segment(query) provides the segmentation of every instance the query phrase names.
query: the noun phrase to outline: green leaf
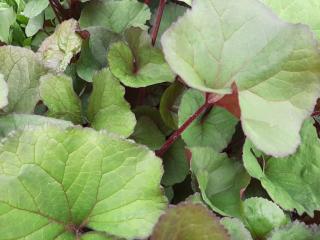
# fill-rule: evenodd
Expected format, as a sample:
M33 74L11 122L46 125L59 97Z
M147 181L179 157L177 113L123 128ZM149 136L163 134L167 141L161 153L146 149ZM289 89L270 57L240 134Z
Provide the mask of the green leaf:
M245 224L249 229L253 236L260 238L265 236L275 228L286 225L289 221L289 219L281 209L274 203L266 199L254 197L255 198L250 198L244 201L243 217Z
M167 126L173 129L178 129L178 114L177 114L179 107L181 98L183 94L186 89L183 84L182 84L177 81L176 81L168 87L162 95L161 98L159 110L162 118L164 122L165 122Z
M46 71L36 56L32 51L25 48L16 47L10 46L4 46L0 48L0 62L3 64L0 64L0 74L3 74L5 80L8 86L9 91L8 95L8 99L9 103L3 110L5 112L29 113L33 112L34 108L36 104L40 99L38 86L40 77L45 74Z
M180 183L184 181L189 172L189 163L187 159L186 154L185 144L180 138L176 140L176 141L164 155L163 157L164 173L162 180L162 184L166 186L171 186L175 184Z
M233 115L226 110L220 107L213 107L213 108L199 117L183 132L182 137L183 139L189 147L201 146L206 147L211 147L218 152L222 151L227 146L231 139L235 131L236 126L238 121ZM205 102L205 98L204 94L194 89L190 89L183 95L178 113L180 126L202 106Z
M108 59L111 71L121 82L127 86L136 88L140 87L144 87L164 82L170 82L174 81L174 75L165 61L163 54L161 50L152 46L150 37L148 33L138 28L132 28L125 32L125 36L126 42L119 42L111 45L108 55Z
M131 136L131 138L135 140L138 143L148 146L151 150L155 150L161 148L161 147L165 142L165 135L161 132L157 126L150 118L143 116L137 119L137 123L135 127L134 132Z
M4 108L7 104L8 106L8 86L2 74L0 74L0 109Z
M231 238L230 240L253 240L253 239L250 233L245 227L241 221L235 218L224 217L224 218L220 220L220 222L227 230Z
M16 15L12 7L5 3L0 2L0 23L1 21L0 28L0 41L7 43L11 42L10 41L10 28L12 24L16 21Z
M109 0L101 1L93 0L88 3L83 10L79 21L82 28L93 26L97 26L104 27L114 32L118 33L122 33L127 29L131 27L139 27L143 29L147 30L146 22L150 19L151 14L149 9L146 4L141 3L135 0Z
M27 38L35 35L39 30L43 28L44 20L44 14L42 13L30 19L29 20L25 30Z
M121 240L120 238L112 237L107 235L103 233L97 232L90 232L85 234L84 235L80 237L82 238L79 240Z
M282 158L267 157L259 151L255 149L251 142L247 140L244 147L243 154L244 165L248 172L251 176L260 180L264 188L265 188L272 199L283 208L287 210L291 210L296 209L300 215L306 212L313 217L314 210L320 209L320 201L319 184L314 180L318 178L320 172L319 168L315 167L320 165L320 141L317 135L316 130L313 125L314 121L308 118L305 122L301 131L302 139L302 143L296 153L288 157ZM262 162L263 168L260 167L258 160Z
M71 60L73 56L80 52L82 43L81 37L75 32L78 28L78 23L75 19L71 19L61 23L56 29L54 33L43 41L38 51L38 53L42 58L46 67L53 69L58 72L63 72L67 67Z
M132 142L91 129L71 128L64 130L54 126L38 127L27 128L8 137L0 146L0 190L7 193L0 195L0 224L2 228L0 239L43 239L44 235L46 240L59 239L63 240L79 238L79 233L85 228L130 239L147 237L151 232L154 225L166 206L166 201L160 190L160 181L162 173L161 160L150 151Z
M58 75L48 74L40 78L40 96L44 103L49 109L47 115L55 118L67 120L71 121L76 124L82 124L81 107L81 103L79 98L73 90L72 79L66 75Z
M309 25L312 30L316 33L319 40L320 38L320 18L318 14L320 10L320 2L316 0L293 1L287 0L260 0L265 4L270 7L283 19L289 22L296 23L301 23Z
M110 44L116 41L119 41L121 36L110 31L105 28L101 27L91 27L84 29L90 33L89 40L83 42L80 58L77 64L77 72L80 77L89 82L92 82L92 78L95 72L102 69L102 68L107 66L107 58L106 58L108 50Z
M298 222L294 222L282 227L274 230L267 239L268 240L315 240L315 239L312 232L305 224Z
M103 129L127 137L133 133L136 122L135 116L130 110L130 106L123 97L125 92L124 88L120 83L111 73L108 69L104 69L93 76L93 91L90 97L89 101L88 114L88 118L93 128L98 130Z
M300 143L299 133L302 123L310 114L320 93L320 57L317 43L313 35L306 26L287 23L281 20L268 8L258 1L252 0L195 0L190 10L162 35L162 44L166 59L175 73L182 77L186 84L201 91L224 95L231 92L231 87L234 82L238 86L242 126L245 133L259 149L270 155L277 156L286 156L295 152Z
M60 127L61 128L67 128L73 126L71 122L63 120L36 115L20 114L7 114L9 115L1 116L0 119L0 138L4 137L10 133L16 130L23 129L30 126L35 126L52 125L56 125Z
M219 153L208 147L194 147L190 149L192 154L191 165L191 169L197 179L202 196L205 202L215 211L222 215L240 217L242 209L242 203L240 197L240 192L249 184L250 178L241 164L233 159L229 159L225 153Z
M37 16L41 13L48 7L49 3L49 1L47 0L29 0L31 1L27 1L27 3L22 14L29 18L33 18Z
M205 207L201 204L182 203L174 207L168 209L166 213L162 216L157 224L154 229L153 235L151 236L151 240L181 240L179 239L188 240L201 240L205 239L224 240L229 240L228 235L223 227L219 222L217 217Z

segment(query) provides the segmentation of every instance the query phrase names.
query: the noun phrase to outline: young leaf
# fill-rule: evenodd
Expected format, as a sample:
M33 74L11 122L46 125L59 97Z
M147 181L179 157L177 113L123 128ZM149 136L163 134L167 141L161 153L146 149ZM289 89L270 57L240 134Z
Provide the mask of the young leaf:
M7 114L9 115L1 116L0 119L0 138L4 137L10 133L16 130L23 129L30 126L41 126L50 124L51 125L56 125L60 127L61 128L67 128L73 126L73 124L72 123L68 121L45 117L37 115L19 114Z
M0 224L3 230L0 239L43 239L44 235L46 240L61 239L79 239L84 229L89 228L95 231L130 239L147 237L166 206L166 201L160 190L160 181L162 173L161 161L150 151L143 147L132 142L89 129L75 128L70 128L66 130L53 126L27 128L8 137L0 146L0 190L7 193L0 195Z
M201 240L205 239L224 240L228 240L229 238L227 232L219 222L217 217L211 212L207 208L200 204L183 203L168 209L166 213L162 216L157 224L154 229L153 235L151 236L151 240L181 240L179 239L188 240Z
M49 3L49 1L47 0L30 0L29 2L28 0L24 10L22 14L31 19L37 16L41 13L48 7Z
M180 139L178 139L164 155L163 157L164 173L162 180L162 184L166 186L172 186L175 184L183 182L188 174L190 169L188 160L187 159L186 154L185 143Z
M243 167L241 163L229 158L225 153L219 153L208 147L195 147L190 149L192 154L191 163L191 169L196 177L204 201L215 211L222 215L240 217L241 214L242 204L240 197L240 191L246 187L249 184L250 178Z
M161 116L163 120L169 128L176 129L178 128L178 116L177 111L178 111L182 95L186 89L183 84L182 84L177 81L176 81L168 87L162 95L159 109Z
M106 28L117 33L122 33L127 29L131 27L139 27L143 29L147 30L146 22L150 19L151 14L149 9L146 4L141 3L135 0L124 0L120 1L116 0L108 0L104 1L92 0L87 4L83 10L79 21L82 28L86 27L95 26L105 27Z
M302 123L310 114L320 93L320 57L317 43L313 35L305 25L290 24L280 20L272 11L257 0L194 0L191 10L182 17L168 30L162 35L162 44L166 59L171 67L189 86L202 91L218 94L230 93L233 82L238 86L242 126L245 133L259 149L272 156L286 156L295 152L300 142L299 133Z
M149 118L145 116L143 116L139 118L138 117L134 132L131 136L131 138L135 140L136 142L147 146L152 150L156 150L160 148L164 144L166 139L165 138L164 134L160 131L156 124Z
M296 153L288 157L282 158L267 157L253 147L252 143L248 140L246 141L243 152L243 158L245 167L251 176L260 180L264 188L265 188L272 199L283 208L287 210L291 210L296 209L300 215L305 212L312 216L314 211L320 209L320 200L319 183L314 179L318 179L320 173L320 169L315 167L320 165L320 141L317 135L316 130L313 125L314 121L308 118L305 122L301 131L302 143ZM263 168L260 167L258 160L263 162Z
M8 95L8 105L2 110L5 112L29 113L33 112L34 108L36 104L40 99L39 94L39 80L41 76L45 74L46 70L45 69L36 56L31 50L24 48L9 46L0 47L0 74L3 74L5 80L7 84L9 90Z
M132 28L126 31L125 36L126 42L118 42L111 45L108 55L108 59L111 71L121 82L127 86L136 88L140 87L144 87L164 82L170 82L174 81L174 75L165 61L163 54L161 50L152 46L150 37L148 33L138 28Z
M206 147L211 147L218 152L222 151L227 146L231 139L235 131L235 128L238 122L238 120L230 113L226 110L220 107L213 107L210 111L203 114L197 119L183 132L182 137L183 139L189 147L201 146ZM182 97L180 106L178 114L179 118L179 124L182 125L198 108L204 104L205 100L204 94L194 89L190 89Z
M254 237L259 238L266 236L270 231L277 227L286 225L289 221L288 217L285 214L276 204L263 198L258 198L254 197L256 198L251 198L244 201L243 216L246 227L247 226Z
M267 240L299 240L316 240L316 239L311 230L305 224L298 222L293 222L283 227L275 229L276 230L272 231Z
M6 81L5 82L4 77L1 73L0 75L0 109L4 108L7 104L8 106L8 87Z
M55 118L67 120L71 121L76 124L82 124L81 107L81 103L79 98L73 90L72 79L66 75L56 75L48 74L40 78L40 96L44 103L49 109L47 115Z
M102 68L107 66L107 58L106 58L109 46L112 43L120 40L121 36L110 31L105 28L101 27L90 27L83 30L90 32L90 36L88 40L84 41L81 50L81 54L78 62L77 63L77 71L78 75L86 81L92 82L92 78L95 72L102 69Z
M44 65L49 68L53 69L58 72L63 72L67 67L71 60L73 56L80 52L81 48L82 40L80 36L75 32L78 28L78 23L75 19L71 19L61 23L56 29L54 33L43 41L38 51L38 53L44 61Z
M89 101L88 114L88 118L93 128L98 130L103 129L126 137L130 136L133 132L136 124L136 120L134 114L130 110L130 106L124 98L125 91L118 80L111 73L108 69L104 69L93 76L93 91L90 97Z
M230 234L231 238L230 240L253 240L253 239L250 233L245 227L241 221L236 218L233 218L225 217L219 222L227 229L229 236Z
M0 2L0 23L1 21L0 28L0 41L7 43L11 42L10 41L10 28L16 20L16 15L12 7L8 5L8 4L4 2Z
M320 18L318 14L320 10L320 2L316 0L293 1L287 0L280 0L282 1L274 0L260 0L265 4L270 7L283 19L290 22L295 23L301 23L309 25L312 30L316 33L319 40L320 38L320 28L319 30L320 22Z

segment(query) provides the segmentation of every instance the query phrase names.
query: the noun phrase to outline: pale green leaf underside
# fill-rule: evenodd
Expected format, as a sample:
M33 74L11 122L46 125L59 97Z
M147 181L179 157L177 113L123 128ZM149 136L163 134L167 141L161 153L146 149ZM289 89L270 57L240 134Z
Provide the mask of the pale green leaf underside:
M133 112L131 112L129 103L124 99L125 89L120 83L111 73L109 69L104 69L93 76L93 91L91 96L89 100L88 115L88 119L90 122L92 127L98 130L104 129L111 132L127 137L133 133L136 122L135 116Z
M38 128L32 127L16 133L5 140L0 146L0 190L6 194L0 194L0 224L2 228L0 239L18 239L22 238L48 240L59 239L64 240L77 238L65 228L71 224L78 226L82 223L91 229L130 239L147 237L151 231L158 218L166 206L166 202L160 190L160 181L162 173L161 161L149 150L132 142L117 138L91 129L71 128L64 130L52 126Z
M49 3L49 1L47 0L30 0L29 2L28 0L24 10L22 14L29 18L33 18L40 14L43 11L48 7Z
M225 217L221 219L220 223L227 229L228 233L230 236L230 240L253 240L253 239L250 233L239 219L235 218L233 218Z
M148 33L138 28L131 28L126 33L126 42L118 42L112 45L108 53L108 59L111 71L121 82L127 86L136 88L143 87L165 82L170 82L174 81L174 75L165 60L161 50L152 46L150 37Z
M39 30L43 28L44 19L44 15L45 14L41 13L40 14L30 19L29 20L27 25L25 29L26 36L29 37L34 36Z
M80 19L80 25L83 29L83 27L97 26L104 27L108 29L117 33L121 33L130 27L139 27L146 30L147 29L146 22L150 19L151 15L150 11L146 4L141 3L135 0L124 0L120 1L116 0L108 0L102 1L94 0L87 4L83 10Z
M182 137L188 146L191 147L199 146L206 147L211 147L219 152L226 148L232 137L235 131L235 128L238 122L238 120L230 113L226 110L220 107L214 107L210 112L200 116L182 133ZM193 114L203 105L205 101L205 97L203 93L194 89L190 89L183 95L179 109L178 115L179 117L179 124L180 126Z
M299 222L293 222L283 227L276 229L271 233L267 239L268 240L319 240L319 238L315 238L315 236L310 228L303 223Z
M73 126L71 122L63 120L36 115L20 114L7 114L9 115L1 116L0 119L0 138L4 137L10 133L16 130L23 129L26 127L33 126L38 126L49 125L47 124L58 126L61 128L67 128Z
M58 75L48 74L41 77L40 82L40 96L44 103L49 109L47 113L48 116L60 119L71 121L76 124L82 124L81 107L81 103L79 98L73 90L73 86L72 79L66 75Z
M313 121L310 119L305 122L301 131L302 139L302 143L296 153L288 157L282 158L266 157L259 151L255 149L251 142L247 140L244 147L244 153L243 157L245 166L250 175L260 180L264 188L265 188L272 199L283 208L287 210L291 210L296 209L300 215L305 212L312 216L314 210L320 209L320 193L318 181L315 181L318 177L320 173L320 141L317 135L316 130L313 125ZM265 166L262 170L256 158L256 157L261 157L265 159Z
M4 77L1 73L0 76L0 109L4 108L8 103L8 88L7 84L4 79Z
M37 53L42 57L45 66L58 72L63 72L67 67L71 60L73 56L80 52L82 43L82 39L76 32L78 29L78 23L75 19L70 19L63 22L56 28L54 33L43 41Z
M315 32L318 38L320 39L320 18L319 14L320 8L320 2L317 0L294 0L296 1L288 0L260 0L265 4L270 7L283 19L290 22L295 23L301 23L309 25L311 29Z
M245 200L243 206L244 206L243 211L243 218L246 225L254 237L260 237L260 238L265 236L275 228L286 225L289 221L289 219L281 209L274 203L266 199L254 197L255 198L250 198Z
M0 47L0 74L3 74L4 78L7 84L9 92L8 95L8 104L3 110L6 112L29 113L33 112L34 108L36 104L40 99L39 94L39 80L41 76L45 74L45 70L36 56L31 50L24 48L17 47L11 46Z
M226 231L223 227L219 222L217 217L214 214L201 204L182 203L174 207L169 208L165 214L161 217L159 221L155 227L151 240L203 240L207 239L214 240L229 240L228 235Z
M320 92L319 74L320 60L317 43L313 35L306 26L290 24L282 21L268 8L258 1L252 0L194 0L192 8L169 29L164 34L162 38L163 49L167 60L172 69L190 86L202 91L226 94L234 81L238 87L242 125L245 133L259 149L270 155L283 156L294 153L300 142L299 130L303 121L312 111L316 100Z
M241 163L229 158L225 153L219 153L208 147L194 147L190 149L192 153L191 168L192 171L196 177L204 201L215 211L222 215L240 217L241 213L242 205L239 192L249 184L250 178Z

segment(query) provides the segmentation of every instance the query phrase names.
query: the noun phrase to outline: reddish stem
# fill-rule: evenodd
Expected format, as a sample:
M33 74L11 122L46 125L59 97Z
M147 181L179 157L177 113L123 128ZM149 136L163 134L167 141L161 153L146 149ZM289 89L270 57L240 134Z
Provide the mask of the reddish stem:
M171 146L191 124L195 120L203 113L209 108L213 106L215 104L212 102L210 102L208 98L206 98L206 102L191 116L186 121L181 127L172 134L161 148L155 152L158 157L162 157L168 150Z
M151 3L151 0L144 0L144 2L147 6L148 5Z
M64 16L65 10L62 6L59 0L49 0L49 2L57 18L60 23L64 20Z
M156 20L152 29L151 33L152 45L155 45L159 30L161 22L162 17L164 10L166 2L166 0L160 0L156 15Z
M319 116L320 115L320 111L314 111L311 116L314 117Z

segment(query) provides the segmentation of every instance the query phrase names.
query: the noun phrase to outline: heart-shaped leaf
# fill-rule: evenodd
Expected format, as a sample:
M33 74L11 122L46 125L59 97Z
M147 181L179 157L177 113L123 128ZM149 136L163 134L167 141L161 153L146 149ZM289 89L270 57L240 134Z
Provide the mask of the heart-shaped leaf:
M146 30L147 28L145 24L150 19L151 15L149 8L146 5L135 0L124 0L120 1L116 0L106 0L102 1L98 0L94 0L87 4L83 10L80 19L80 25L83 29L83 27L97 26L104 27L108 29L117 33L123 33L127 28L134 27L139 27Z
M8 137L0 146L0 189L4 194L0 194L0 225L2 230L1 239L43 239L44 235L46 240L61 239L80 239L85 229L100 232L130 239L147 237L166 206L166 201L160 190L160 181L162 173L161 161L149 150L132 142L89 129L73 128L66 130L49 125L41 128L27 128Z
M98 130L105 129L110 132L112 132L126 137L130 136L133 132L136 122L135 115L131 112L129 103L124 99L124 95L125 91L123 86L121 86L119 80L114 77L108 69L104 69L93 76L93 91L91 95L89 100L88 113L88 119L91 123L92 127Z
M188 85L199 90L223 95L231 92L231 87L234 82L239 90L239 98L242 126L245 133L259 149L270 155L279 156L285 156L295 152L300 143L299 133L302 123L312 111L317 98L320 94L320 57L317 43L312 32L305 26L287 23L279 19L270 9L260 2L255 0L194 0L191 9L162 35L162 44L166 59L174 72L181 76Z
M165 60L161 50L152 46L150 37L148 33L138 28L132 28L127 30L125 36L126 42L119 42L111 45L108 55L108 59L111 71L121 82L127 86L136 88L140 87L144 87L164 82L170 82L174 81L174 75Z
M208 147L195 147L190 149L192 154L191 163L191 170L195 175L204 201L215 211L222 215L241 217L242 203L240 197L240 193L249 183L250 177L246 172L242 164L233 159L229 159L225 153L219 153Z
M217 240L229 240L228 235L226 231L223 227L219 222L217 217L205 207L201 204L183 203L168 209L166 213L162 216L156 226L155 226L153 234L151 238L153 240L194 240L212 239Z
M24 48L9 46L0 47L0 74L3 74L4 79L6 82L9 90L8 95L8 105L2 110L5 112L29 113L33 112L34 108L36 104L40 99L39 92L39 81L40 77L46 73L45 69L38 59L36 55L31 50Z
M320 165L320 144L315 127L313 126L314 121L310 119L307 119L301 131L302 139L302 143L296 153L288 157L282 158L268 157L257 150L249 140L246 141L243 152L243 158L245 167L251 176L260 180L263 186L267 191L271 198L283 208L287 210L291 210L296 209L299 214L306 212L312 216L314 211L320 209L320 195L318 177L320 174L320 168L316 167Z
M73 90L72 79L65 75L58 75L48 74L40 78L40 96L44 103L49 109L47 115L55 118L67 120L71 121L76 124L82 124L81 107L81 103L79 98Z

